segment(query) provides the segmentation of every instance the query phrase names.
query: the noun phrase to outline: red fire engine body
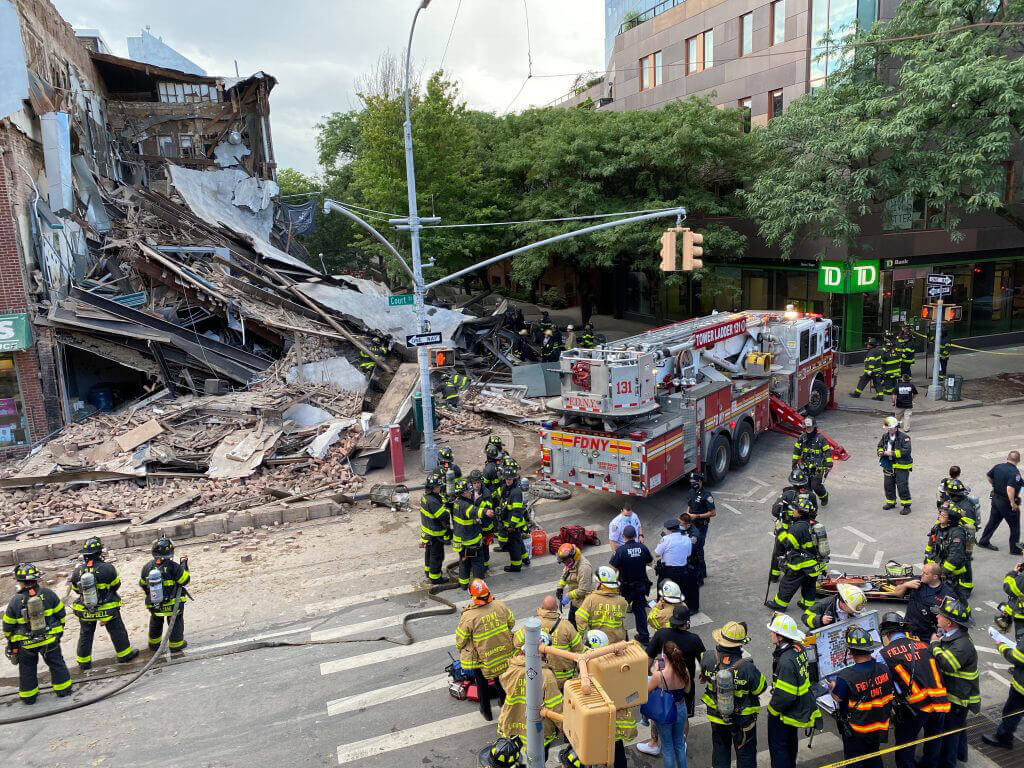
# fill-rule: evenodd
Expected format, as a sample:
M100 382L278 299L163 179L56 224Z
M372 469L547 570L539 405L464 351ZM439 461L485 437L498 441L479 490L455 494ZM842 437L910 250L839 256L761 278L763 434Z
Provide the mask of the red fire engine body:
M721 482L731 467L741 467L750 460L757 435L769 429L796 434L801 423L800 411L814 416L835 405L836 368L831 320L795 312L748 311L716 314L672 324L595 348L566 350L560 357L561 396L548 401L547 408L559 414L557 421L545 422L541 433L542 475L557 483L645 498L702 467L709 483ZM836 458L845 458L845 451L834 443Z

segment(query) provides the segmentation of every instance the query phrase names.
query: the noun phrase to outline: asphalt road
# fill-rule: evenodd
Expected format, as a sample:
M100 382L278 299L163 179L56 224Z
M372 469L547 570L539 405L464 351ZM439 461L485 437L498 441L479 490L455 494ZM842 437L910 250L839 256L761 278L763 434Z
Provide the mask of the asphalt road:
M476 752L495 736L494 725L483 721L472 703L453 700L445 690L445 673L456 617L446 616L415 622L416 644L409 647L378 641L234 652L233 637L193 645L189 653L197 658L159 670L123 694L81 710L0 729L0 749L9 763L25 766L164 766L315 765L381 768L399 765L476 766ZM1021 442L1024 404L921 415L914 422L913 514L906 517L882 510L881 474L874 451L881 430L880 417L838 411L823 416L820 426L850 450L851 460L837 464L828 484L833 499L819 517L829 529L833 568L867 574L889 559L920 564L926 532L934 522L935 487L950 463L959 463L988 511L986 471ZM709 575L694 628L710 647L710 631L730 619L746 619L755 638L747 648L762 671L770 674L771 647L764 626L772 612L762 606L770 545L769 505L788 475L791 439L770 433L758 441L753 460L714 490L719 509L708 540ZM409 551L401 561L362 572L280 585L294 592L296 623L268 625L261 633L301 640L352 640L384 634L398 638L400 615L429 604L408 592L410 580L422 574L418 551ZM1006 552L1006 533L994 536L1001 552L976 551L974 609L980 626L972 634L981 651L983 706L1002 706L1010 674L984 631L1001 596L1000 579L1016 560ZM559 567L548 555L520 574L502 573L503 554L491 559L498 568L489 583L521 619L530 615L558 578ZM539 522L550 532L567 522L599 529L604 540L617 499L581 493L567 502L538 507ZM685 502L686 488L672 488L635 506L652 540L665 519L677 515ZM691 730L690 755L696 766L710 763L710 730L700 707ZM815 738L813 751L801 746L801 759L816 765L840 747L838 737L827 732ZM0 705L0 718L51 707L54 697L45 694L33 710L14 703ZM587 553L595 566L605 562L609 551L605 544ZM660 761L629 750L633 765L660 765ZM759 740L759 764L768 765L762 722ZM76 697L94 693L110 683L84 685ZM991 764L984 756L972 754L971 766Z

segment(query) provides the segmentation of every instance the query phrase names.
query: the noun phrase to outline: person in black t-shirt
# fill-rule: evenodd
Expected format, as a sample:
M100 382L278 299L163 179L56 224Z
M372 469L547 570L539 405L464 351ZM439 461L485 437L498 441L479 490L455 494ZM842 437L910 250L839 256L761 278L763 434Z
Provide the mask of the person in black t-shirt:
M990 516L978 541L978 545L997 552L998 547L990 543L991 536L1001 521L1006 520L1010 533L1009 546L1011 554L1018 555L1023 554L1020 545L1020 517L1021 491L1024 484L1019 468L1020 452L1015 450L1009 452L1006 462L995 466L986 474L992 486Z
M906 620L910 634L927 642L936 630L936 615L931 611L931 607L941 605L945 597L956 597L954 590L942 580L942 566L937 563L926 563L922 569L922 574L920 578L905 582L893 588L892 593L898 597L907 596Z
M696 662L702 655L706 649L700 637L689 630L690 610L683 602L675 606L669 627L662 628L656 631L647 647L648 657L653 660L659 656L666 642L671 641L679 647L685 657L687 673L695 680ZM687 706L691 718L694 707L695 686L691 686L691 690L687 694Z
M906 372L894 388L893 393L894 416L901 422L903 432L910 432L910 422L913 406L913 399L919 393L915 386L910 379L910 373Z
M637 540L637 532L634 526L628 524L623 530L624 543L616 549L610 560L610 565L619 571L620 585L620 593L629 603L636 622L636 637L640 643L646 645L650 639L647 621L647 597L652 585L647 575L646 566L653 562L653 556L645 545Z

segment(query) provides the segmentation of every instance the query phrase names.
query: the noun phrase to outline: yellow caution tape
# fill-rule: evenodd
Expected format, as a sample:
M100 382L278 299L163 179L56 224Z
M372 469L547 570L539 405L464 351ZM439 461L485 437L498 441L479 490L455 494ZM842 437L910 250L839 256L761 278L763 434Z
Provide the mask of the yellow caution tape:
M960 344L950 343L950 346L955 348L972 352L979 352L987 354L1010 356L1024 356L1024 352L1010 352L990 350L972 348L961 345ZM916 331L911 331L912 334L927 341L928 337Z

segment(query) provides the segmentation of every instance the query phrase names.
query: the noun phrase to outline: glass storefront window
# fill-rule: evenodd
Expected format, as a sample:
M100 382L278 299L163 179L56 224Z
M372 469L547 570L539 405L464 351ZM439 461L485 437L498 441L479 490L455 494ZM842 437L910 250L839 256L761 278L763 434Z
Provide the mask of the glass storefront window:
M1010 302L1010 309L1012 330L1024 330L1024 260L1018 260L1013 263L1013 287Z
M973 267L973 293L970 304L971 312L970 332L972 336L981 336L1008 331L1010 326L1010 290L1011 264L1007 262L987 262L978 264Z
M23 445L29 442L24 409L13 354L0 354L0 447Z

